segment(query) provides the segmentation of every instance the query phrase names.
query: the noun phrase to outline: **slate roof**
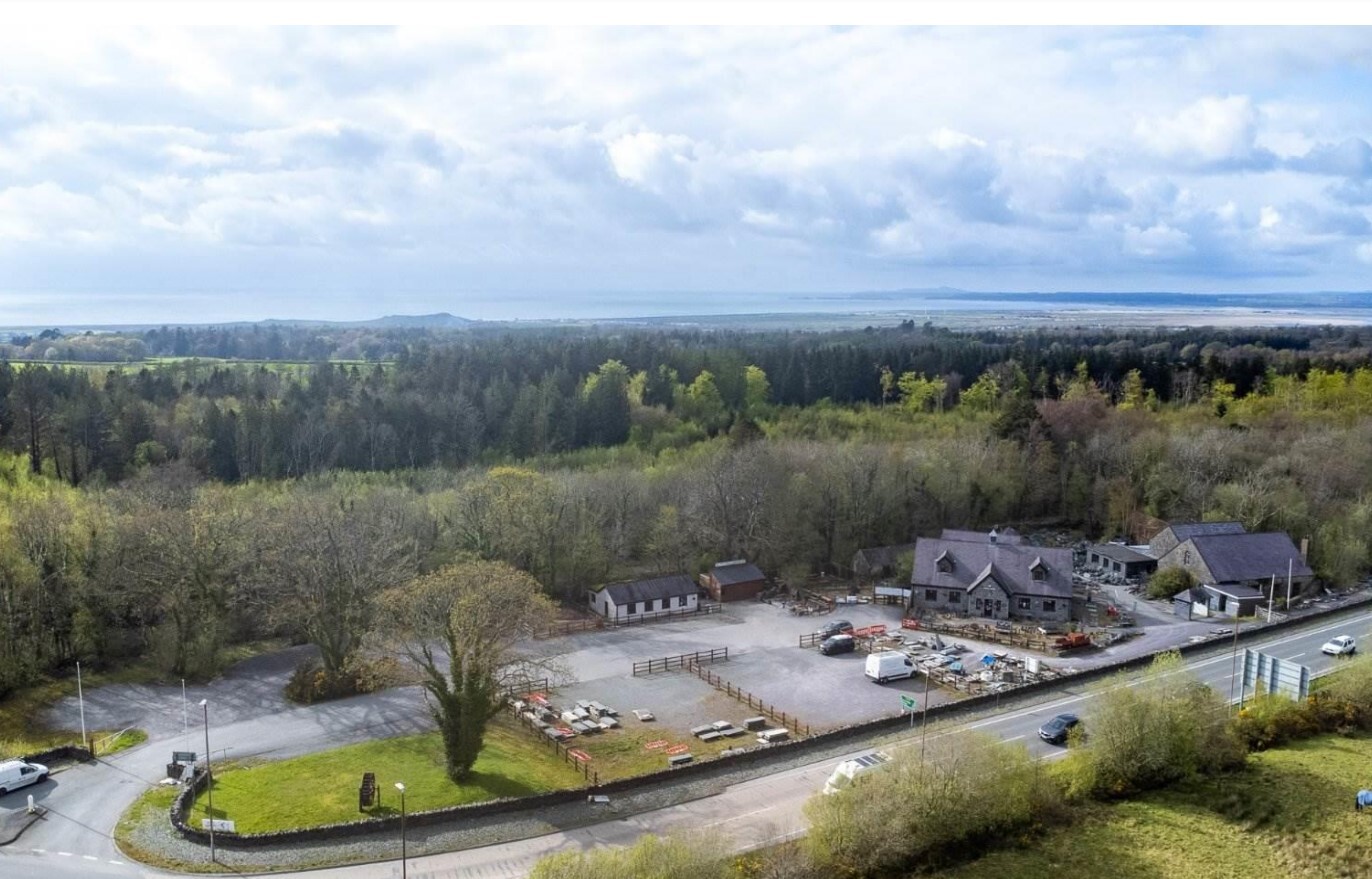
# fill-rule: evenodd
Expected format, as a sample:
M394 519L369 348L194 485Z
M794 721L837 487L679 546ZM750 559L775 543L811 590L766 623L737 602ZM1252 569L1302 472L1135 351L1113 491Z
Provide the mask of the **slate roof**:
M1257 589L1246 585L1230 583L1218 585L1206 585L1202 588L1207 591L1221 594L1239 600L1260 599L1265 598L1264 594Z
M1286 576L1289 560L1294 560L1292 575L1296 577L1312 577L1313 573L1287 534L1280 532L1219 534L1194 537L1190 540L1217 584L1269 578L1275 574L1280 581Z
M968 589L989 575L1015 595L1037 596L1070 600L1072 596L1072 550L1067 548L1053 548L997 543L921 538L916 545L912 585L921 588ZM1044 580L1033 580L1030 569L1036 560L1041 561L1048 573ZM941 556L953 562L952 571L945 573L938 570L937 561Z
M717 582L722 586L765 580L765 576L756 565L743 561L738 562L730 562L718 563L712 567L711 574Z
M1203 586L1196 585L1189 588L1178 593L1173 596L1174 601L1179 600L1185 600L1192 603L1198 603L1208 604L1210 595Z
M899 556L914 549L915 543L859 549L855 555L855 562L859 559L867 563L870 567L875 568L893 565L897 562Z
M1099 544L1091 547L1089 551L1104 557L1123 563L1133 563L1145 561L1154 561L1153 557L1139 552L1127 546L1119 544Z
M944 528L939 539L964 542L989 543L989 531L976 531ZM1023 537L1012 527L997 531L997 544L1020 545L1025 542Z
M606 592L616 605L670 598L699 593L699 587L692 578L684 574L679 574L644 580L608 584L602 587L602 591Z
M1179 544L1195 537L1222 535L1245 534L1245 527L1240 523L1235 521L1224 522L1181 523L1168 526Z

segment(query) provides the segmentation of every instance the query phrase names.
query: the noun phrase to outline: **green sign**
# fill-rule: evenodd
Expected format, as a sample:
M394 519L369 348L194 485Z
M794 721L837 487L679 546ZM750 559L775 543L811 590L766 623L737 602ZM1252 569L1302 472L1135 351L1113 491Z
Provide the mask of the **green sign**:
M195 762L197 754L194 752L173 751L173 762L185 764Z
M906 710L913 711L917 709L917 703L915 698L911 696L902 694L900 697L902 710Z

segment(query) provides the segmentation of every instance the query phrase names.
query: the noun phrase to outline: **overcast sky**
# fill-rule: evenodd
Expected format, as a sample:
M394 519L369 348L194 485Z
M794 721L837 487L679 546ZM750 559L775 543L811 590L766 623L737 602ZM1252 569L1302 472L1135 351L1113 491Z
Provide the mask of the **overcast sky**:
M394 29L131 30L10 27L0 30L0 324L317 317L347 319L444 310L480 318L777 310L778 294L953 286L976 290L1364 291L1372 287L1372 29L479 29L455 31L425 26Z

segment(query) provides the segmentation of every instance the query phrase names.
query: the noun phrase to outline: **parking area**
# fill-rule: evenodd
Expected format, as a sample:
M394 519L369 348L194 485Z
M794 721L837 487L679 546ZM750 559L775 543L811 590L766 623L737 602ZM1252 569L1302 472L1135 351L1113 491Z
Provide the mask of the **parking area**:
M860 651L833 656L797 647L798 639L832 620L843 619L858 627L883 624L898 632L903 613L899 606L869 604L839 605L832 614L799 616L777 605L751 601L727 604L721 613L627 628L585 632L538 643L536 650L562 664L568 684L558 689L563 700L590 699L611 703L626 711L639 707L653 712L662 728L683 731L707 722L756 714L689 671L677 670L636 677L631 673L635 662L728 647L729 660L706 666L722 679L818 731L900 714L902 693L924 704L924 676L877 685L864 676L865 653ZM1044 666L1067 673L1180 645L1214 627L1214 623L1189 623L1139 606L1144 635L1107 648L1060 656L1038 654ZM971 670L985 653L1028 655L1026 651L967 639L948 639L967 647L961 656ZM930 706L961 698L959 693L934 686L929 691Z

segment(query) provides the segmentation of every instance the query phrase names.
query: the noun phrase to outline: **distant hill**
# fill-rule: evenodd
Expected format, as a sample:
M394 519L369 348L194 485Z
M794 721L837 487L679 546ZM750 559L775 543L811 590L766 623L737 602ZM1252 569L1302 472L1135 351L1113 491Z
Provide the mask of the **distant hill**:
M240 322L222 325L229 326L252 325L298 327L310 326L331 327L343 327L412 328L463 328L475 325L478 321L443 312L423 315L389 315L374 319L353 321L270 319L254 322Z

